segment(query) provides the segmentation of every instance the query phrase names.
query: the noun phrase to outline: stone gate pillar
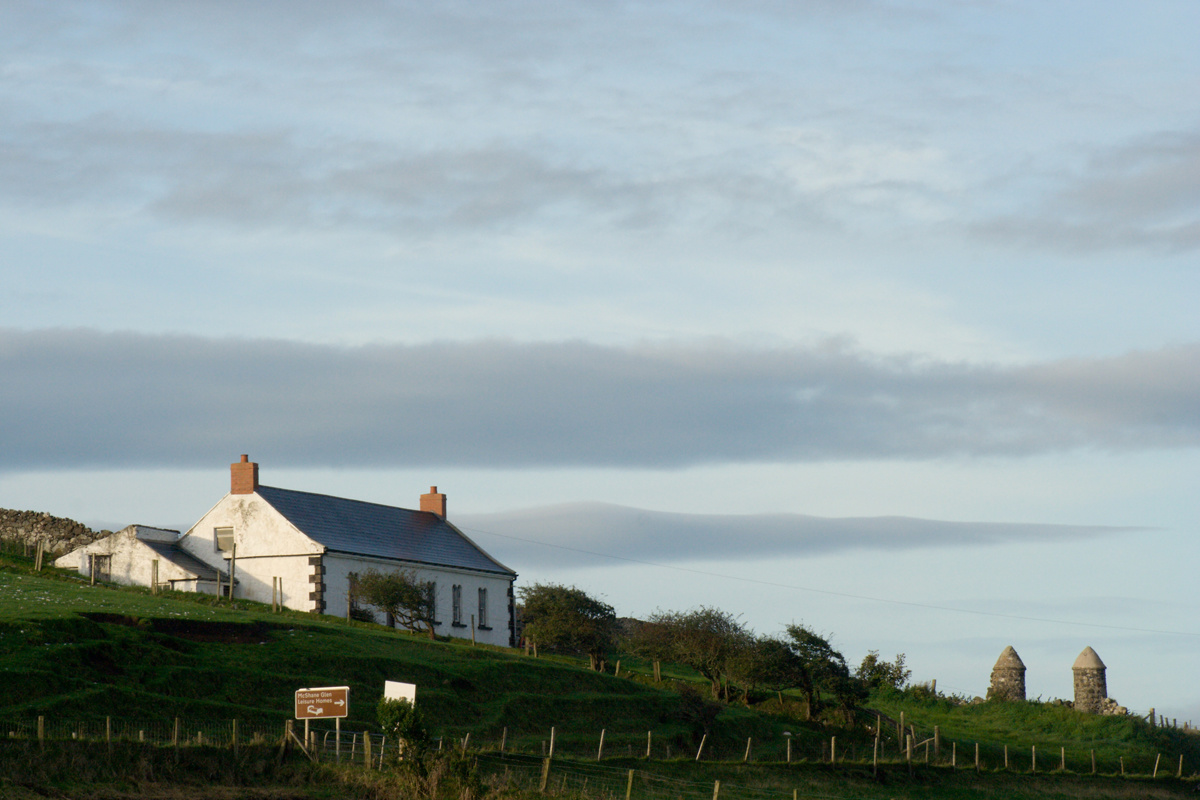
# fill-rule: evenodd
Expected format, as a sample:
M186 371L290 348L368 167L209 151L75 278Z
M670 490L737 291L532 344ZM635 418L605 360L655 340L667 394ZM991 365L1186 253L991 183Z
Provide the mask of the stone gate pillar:
M1025 679L1026 667L1013 647L1009 645L1001 654L992 671L990 684L987 694L987 699L1022 701L1026 700L1026 688Z
M1094 650L1089 645L1080 654L1073 665L1074 685L1074 708L1079 711L1090 713L1100 713L1102 702L1107 698L1106 667Z

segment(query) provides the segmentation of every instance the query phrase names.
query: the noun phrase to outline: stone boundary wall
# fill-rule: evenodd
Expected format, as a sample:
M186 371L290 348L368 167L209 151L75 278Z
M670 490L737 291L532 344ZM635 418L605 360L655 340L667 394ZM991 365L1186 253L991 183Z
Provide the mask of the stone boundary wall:
M0 509L0 542L22 546L28 544L32 549L40 540L49 553L62 554L109 535L111 531L95 531L74 520L58 517L42 512Z

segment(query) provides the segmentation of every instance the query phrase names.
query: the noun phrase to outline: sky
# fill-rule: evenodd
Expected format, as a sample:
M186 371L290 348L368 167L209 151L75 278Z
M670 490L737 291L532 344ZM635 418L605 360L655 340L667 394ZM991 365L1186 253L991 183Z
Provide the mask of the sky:
M1029 697L1072 698L1071 664L1086 645L1106 662L1109 694L1131 710L1200 722L1197 476L1200 472L1200 224L1200 6L1189 0L1138 3L873 0L626 2L43 2L0 1L0 507L44 511L112 530L133 523L186 529L228 490L228 465L248 453L267 484L409 507L433 484L448 495L449 518L521 578L580 586L628 617L713 605L767 635L795 622L828 634L853 666L870 650L905 654L915 679L967 697L985 694L992 665L1009 644L1026 662Z

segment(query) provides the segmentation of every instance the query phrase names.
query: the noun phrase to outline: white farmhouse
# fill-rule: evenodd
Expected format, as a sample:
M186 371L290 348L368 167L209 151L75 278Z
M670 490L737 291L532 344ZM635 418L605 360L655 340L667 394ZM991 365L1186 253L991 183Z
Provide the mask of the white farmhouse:
M232 590L234 596L266 603L278 601L288 608L346 617L350 608L350 576L371 570L412 572L418 580L434 583L436 633L498 645L515 647L513 583L517 573L499 563L446 519L446 496L435 489L421 496L419 511L366 502L259 485L257 464L244 455L231 466L231 490L189 530L172 542L159 542L161 549L173 550L185 562L210 571L186 588L214 592L220 581L222 595ZM147 546L127 572L131 583L150 585L150 553L160 551ZM95 563L84 547L63 557L60 564L90 573ZM93 548L122 534L88 545ZM159 582L166 581L160 565ZM109 579L119 579L110 568Z

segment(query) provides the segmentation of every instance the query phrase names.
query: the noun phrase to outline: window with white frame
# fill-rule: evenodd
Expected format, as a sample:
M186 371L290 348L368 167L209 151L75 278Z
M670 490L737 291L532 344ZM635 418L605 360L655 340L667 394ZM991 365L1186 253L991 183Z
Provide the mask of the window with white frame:
M487 588L478 588L478 627L486 629L488 628L487 601Z
M452 586L452 626L463 627L462 618L462 586L456 584Z
M232 551L234 542L234 529L231 527L219 527L214 529L215 550L219 552L228 552Z

